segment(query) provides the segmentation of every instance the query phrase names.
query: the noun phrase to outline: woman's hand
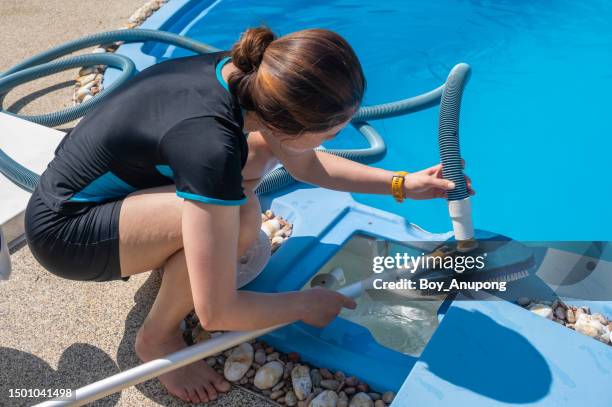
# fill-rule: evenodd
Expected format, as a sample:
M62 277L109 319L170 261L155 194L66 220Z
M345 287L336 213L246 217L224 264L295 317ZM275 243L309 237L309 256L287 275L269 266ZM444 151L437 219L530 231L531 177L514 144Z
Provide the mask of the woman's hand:
M448 180L442 179L442 165L439 164L418 172L408 174L405 178L404 185L404 194L406 198L411 198L417 200L422 200L436 198L447 198L447 191L455 188L454 183ZM469 194L474 196L475 192L472 188L471 179L465 176Z
M325 288L317 287L301 292L304 296L303 303L304 308L301 320L306 323L322 329L328 324L339 314L343 307L351 309L356 309L356 304L354 300L339 293Z

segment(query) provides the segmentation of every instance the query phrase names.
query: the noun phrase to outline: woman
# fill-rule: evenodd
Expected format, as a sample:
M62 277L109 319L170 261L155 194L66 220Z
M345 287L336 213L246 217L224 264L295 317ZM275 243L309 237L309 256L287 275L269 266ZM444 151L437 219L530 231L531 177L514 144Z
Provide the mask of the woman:
M231 50L167 61L146 69L84 117L60 145L28 204L26 215L26 235L33 254L46 269L64 278L105 282L162 267L164 272L159 293L136 338L136 352L144 362L184 348L179 329L180 321L194 308L203 327L208 330L251 330L300 320L318 327L327 325L344 307L355 308L355 301L323 288L295 292L266 294L236 290L236 262L257 239L261 221L259 201L253 191L263 175L280 161L297 180L332 189L390 195L393 172L369 167L313 149L343 130L359 107L365 90L365 79L357 56L345 40L333 32L320 29L303 30L277 39L268 28L248 29ZM159 377L169 392L187 401L205 402L230 389L229 383L201 361ZM419 199L442 197L453 184L441 178L439 165L404 177L404 196Z

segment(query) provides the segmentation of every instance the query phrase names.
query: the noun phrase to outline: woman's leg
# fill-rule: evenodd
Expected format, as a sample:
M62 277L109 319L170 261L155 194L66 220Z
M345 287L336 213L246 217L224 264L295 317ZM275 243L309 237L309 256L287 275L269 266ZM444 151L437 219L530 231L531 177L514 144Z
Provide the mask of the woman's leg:
M182 243L181 218L183 200L177 197L173 186L154 188L134 193L125 198L121 208L120 221L120 259L122 276L127 276L158 268L163 266L164 271L161 286L155 301L137 336L136 351L144 362L167 354L185 347L179 328L180 321L193 309L193 304ZM218 391L227 391L230 386L226 381L205 363L200 361L169 373L162 375L159 379L171 393L185 400L197 402L216 398ZM252 230L257 231L260 220L258 204L257 200L250 200L250 205L241 208L241 236L250 236L246 240L251 240ZM239 249L240 255L244 253L250 242L244 241ZM250 212L257 212L257 218Z

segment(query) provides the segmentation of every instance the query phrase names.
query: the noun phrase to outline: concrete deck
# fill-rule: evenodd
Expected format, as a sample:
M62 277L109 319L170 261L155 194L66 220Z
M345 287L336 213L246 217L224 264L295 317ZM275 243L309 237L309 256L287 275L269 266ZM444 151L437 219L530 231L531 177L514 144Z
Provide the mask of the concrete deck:
M75 388L139 364L133 350L135 333L146 315L158 288L159 278L155 273L131 277L130 282L82 283L60 279L45 271L32 256L27 247L22 247L12 255L13 271L11 280L0 283L0 406L34 405L35 399L9 399L10 388ZM146 0L106 0L103 5L79 0L5 0L0 15L0 72L23 59L57 44L93 32L117 29L125 24L130 14L143 4ZM48 112L71 106L72 81L76 72L68 71L21 87L10 94L4 105L25 113ZM185 404L168 395L157 380L153 380L108 397L94 405L143 406L181 406ZM270 406L272 404L236 387L210 406ZM0 205L4 205L5 184L1 184L2 198ZM51 145L42 151L50 152Z

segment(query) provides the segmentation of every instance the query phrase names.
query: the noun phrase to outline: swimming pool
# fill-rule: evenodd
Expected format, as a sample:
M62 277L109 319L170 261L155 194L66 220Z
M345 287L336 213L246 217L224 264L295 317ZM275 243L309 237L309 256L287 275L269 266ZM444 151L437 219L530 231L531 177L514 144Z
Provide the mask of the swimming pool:
M304 28L320 27L335 30L351 43L362 62L368 83L364 105L374 104L400 99L430 90L442 83L452 66L459 62L468 62L474 70L463 101L461 128L462 155L467 161L466 172L472 176L477 195L473 200L475 226L523 240L612 240L612 220L609 203L612 199L610 130L606 125L609 106L606 98L612 91L612 28L608 25L612 15L612 3L603 0L542 2L508 1L441 1L392 0L381 2L357 0L309 1L251 1L247 3L236 0L199 1L172 0L142 28L158 28L183 34L227 50L246 27L266 24L281 35ZM438 162L437 135L437 108L405 117L374 122L388 144L388 155L375 166L391 169L417 170ZM391 197L355 194L356 201L400 214L429 231L442 232L451 229L445 201L395 203ZM164 59L187 55L186 51L170 47L144 45L141 49L150 57L139 62L148 64ZM362 146L361 136L350 127L326 147Z

